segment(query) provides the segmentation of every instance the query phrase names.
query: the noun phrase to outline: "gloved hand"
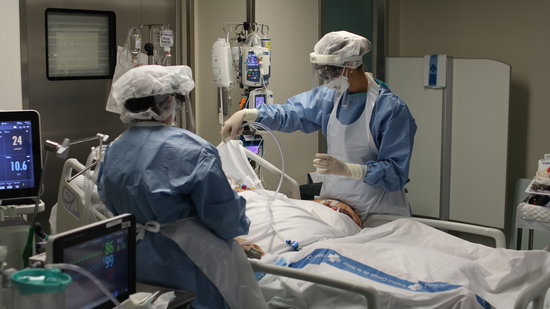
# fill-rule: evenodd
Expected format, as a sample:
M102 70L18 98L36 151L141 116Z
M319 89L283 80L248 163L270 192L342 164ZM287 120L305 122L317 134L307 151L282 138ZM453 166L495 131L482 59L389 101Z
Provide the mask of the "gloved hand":
M321 153L317 153L313 161L314 166L319 174L330 174L337 175L359 179L363 179L367 169L366 165L357 164L351 163L347 163L339 160L333 156L326 154Z
M226 141L227 139L231 139L242 134L243 129L241 125L245 121L256 121L258 114L258 109L244 109L236 112L228 119L225 122L220 132L221 137L222 141Z

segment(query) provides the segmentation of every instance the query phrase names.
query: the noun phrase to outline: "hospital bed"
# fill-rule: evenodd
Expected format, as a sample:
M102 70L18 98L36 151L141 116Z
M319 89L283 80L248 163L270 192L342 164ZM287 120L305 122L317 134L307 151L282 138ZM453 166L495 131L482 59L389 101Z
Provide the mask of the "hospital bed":
M359 231L353 229L353 222L343 214L335 214L333 210L308 201L294 200L282 195L278 196L272 205L273 219L262 217L263 204L270 197L260 190L239 193L247 199L247 214L252 222L250 235L243 235L269 252L259 261L250 261L255 271L276 275L282 279L274 279L265 274L258 282L272 307L305 307L320 308L324 306L341 308L376 307L414 308L421 307L485 308L542 308L550 283L550 253L543 251L530 252L505 249L506 245L504 234L497 229L461 223L421 218L404 218L392 215L371 215L366 222L367 229ZM374 271L386 275L377 282L375 276L363 278L352 271L332 271L342 265L333 265L325 260L310 263L305 260L315 260L321 249L336 252L349 249L345 243L353 237L363 242L352 247L361 251L361 247L390 249L397 246L406 247L400 254L413 260L425 257L407 247L407 242L414 243L415 237L398 239L411 235L440 241L421 247L426 250L432 250L436 246L439 254L455 250L452 254L460 256L462 250L474 256L463 265L439 263L426 257L423 267L429 272L431 267L441 267L437 272L445 272L443 268L465 268L465 274L457 274L455 281L448 276L442 281L431 282L446 287L441 296L434 295L421 299L413 293L391 296L400 289L380 282L380 280L411 281L405 272L415 273L413 269L390 267L383 269L371 267ZM279 245L273 245L277 240L277 232L266 233L267 228L265 222L274 221L285 238L297 238L303 247L301 251L292 251L279 239ZM491 238L496 248L471 243L444 232L461 232ZM292 233L291 215L285 216L284 207L303 219L297 225L307 226ZM261 166L269 164L262 158L255 157L243 150L244 155ZM373 255L388 263L392 263L392 259L384 260L384 252ZM310 294L301 302L295 300L301 297L299 293ZM310 299L327 299L330 301L306 302ZM273 293L273 288L287 290L280 293ZM430 284L429 280L418 279L421 284ZM351 300L346 302L332 301L337 298ZM352 291L363 296L358 297L344 291ZM324 284L341 289L321 288ZM276 167L270 166L270 172L279 172ZM366 267L372 266L370 260L365 259ZM400 271L400 275L392 275L392 271ZM461 259L455 259L452 263L459 263ZM391 244L384 247L384 240ZM293 279L305 279L306 283ZM509 274L505 271L507 267L511 269ZM294 211L289 205L294 202ZM316 217L321 222L312 222ZM474 267L469 273L467 267ZM476 277L476 272L484 274ZM224 161L223 153L219 153ZM446 271L454 275L454 271ZM391 236L396 231L396 237Z
M425 232L432 237L439 232L427 226L429 225L441 230L467 232L492 238L497 248L505 248L504 236L500 230L459 223L417 218L406 219L389 215L373 215L367 221L367 226L373 228L361 230L346 216L310 201L302 201L278 194L274 203L291 203L289 209L294 208L302 212L300 217L306 220L307 229L295 231L298 236L293 236L291 220L277 221L279 211L284 211L284 207L273 207L274 220L283 234L295 237L300 237L301 251L290 251L283 242L269 246L277 241L277 235L265 235L269 226L255 225L255 222L270 222L256 216L266 209L262 201L254 201L253 194L268 197L273 191L259 189L242 193L247 199L247 214L252 219L251 231L259 235L243 235L253 242L259 243L269 253L260 260L250 260L252 267L258 274L260 286L270 307L289 307L295 305L292 301L298 297L319 299L326 307L329 303L342 304L339 308L355 308L359 307L378 308L386 308L395 288L387 289L379 282L365 279L357 280L357 276L349 272L330 273L325 271L332 267L324 262L303 266L296 266L301 256L313 256L322 248L338 251L340 245L345 243L347 239L366 237L367 231L390 233L392 229L398 232L400 226L412 226ZM468 250L483 250L490 255L506 253L499 257L505 261L509 254L519 257L516 264L521 264L521 257L526 256L525 260L538 268L538 262L542 265L535 279L532 275L527 282L508 282L503 285L512 285L506 299L514 299L503 307L516 308L542 308L550 282L550 254L542 251L528 252L499 249L494 249L461 241L460 244L466 244ZM67 182L66 180L84 167L75 160L70 158L65 164L57 207L57 214L61 209L82 208L85 202L84 191L78 188L84 184L80 181ZM459 303L466 298L484 307L477 299L485 299L476 294L466 291L458 296L453 295L457 302L456 308L468 308L468 303ZM253 159L266 170L276 173L281 171L262 158L243 150L247 159ZM97 219L107 216L99 200L93 200L91 214ZM285 175L286 180L294 185L289 196L296 196L299 192L297 183ZM422 307L435 307L437 303L431 304L428 299L422 301ZM74 214L69 213L67 217L74 221L70 224L79 224ZM304 307L321 308L318 303ZM322 223L316 231L315 220ZM57 217L58 225L65 218ZM280 263L281 258L286 259L286 265ZM290 302L286 303L285 295L290 298ZM449 235L453 241L458 239ZM290 219L293 214L287 213ZM73 194L76 200L70 198Z
M322 231L323 224L312 224L312 219L301 220L307 228L293 232L288 229L292 224L277 211L282 205L275 205L275 221L282 233L291 238L299 241L304 246L301 251L290 251L283 243L270 249L269 244L277 240L277 236L259 232L265 230L265 226L257 226L256 222L266 222L265 218L257 216L262 203L250 198L254 192L244 195L250 205L247 209L252 222L251 229L253 235L246 236L270 253L260 260L252 262L255 271L285 276L276 280L272 278L266 282L267 275L258 282L267 299L277 306L319 308L319 303L310 303L311 298L322 298L351 300L344 303L337 300L328 307L349 308L365 307L375 308L370 302L380 302L380 308L387 308L389 303L380 301L389 298L388 293L393 292L395 287L388 287L378 283L372 278L361 278L351 271L343 271L325 261L304 266L291 266L309 258L314 259L316 254L321 248L340 253L340 250L353 250L354 256L345 251L341 254L355 261L363 252L367 255L374 250L393 252L397 255L409 256L411 261L424 260L424 254L407 247L407 243L413 241L415 237L400 239L403 234L436 239L440 248L434 252L447 259L442 253L456 245L458 251L463 250L467 252L480 251L475 257L458 266L466 268L466 274L461 274L460 281L452 281L452 276L444 276L447 287L455 282L459 285L467 286L468 275L473 275L475 284L494 285L497 291L488 296L495 297L503 296L510 309L515 302L515 308L527 308L526 304L531 300L541 304L550 285L548 252L532 252L490 248L485 246L472 244L449 235L445 238L441 238L444 233L426 226L426 222L449 231L476 233L486 236L494 235L494 243L500 246L504 243L502 235L491 229L450 222L448 223L435 220L414 220L423 223L412 224L413 220L403 218L374 228L361 230L360 234L330 238L334 231L344 233L341 229L337 229L339 220L325 225L326 233ZM395 263L395 259L384 260L384 252L374 255L375 261L358 261L381 273L391 274L396 271L407 271L407 267L384 267L384 263ZM360 292L366 299L354 299L352 295L331 289L320 288L307 283L296 282L283 277L302 278L321 284L329 283L333 286L349 291ZM433 268L452 268L459 259L437 262L435 257L421 267L427 271ZM459 303L462 297L471 297L470 302L456 308L477 308L469 306L476 303L477 294L449 295ZM502 269L491 265L503 263L510 268L509 260L514 261L515 273L510 275L502 273ZM501 277L496 283L475 276L475 272L483 273L488 268L490 272L483 275ZM429 298L412 304L409 308L430 307ZM313 202L297 201L296 208L315 207ZM327 207L317 205L318 211L314 216L322 216L319 212L335 212ZM395 219L390 216L377 216L377 222ZM316 296L305 296L303 301L295 302L302 292ZM528 267L541 264L545 266L539 271L534 271ZM503 305L491 299L486 301L500 309ZM355 237L360 241L352 241L353 247L349 247L346 240ZM522 282L523 271L532 273ZM287 291L274 294L273 288ZM402 303L395 304L395 308L405 308ZM402 302L411 295L400 295ZM382 265L372 265L377 261L383 260ZM279 257L283 257L285 261L281 267ZM411 281L410 277L401 275L393 277L406 278ZM394 230L401 233L392 238ZM418 281L430 281L423 276ZM432 245L424 247L432 251ZM430 282L442 282L443 280L432 280ZM312 233L304 234L305 229ZM532 308L543 308L538 305ZM386 240L390 245L383 244ZM506 284L511 287L503 288ZM523 263L517 259L524 259ZM332 271L334 267L339 271Z
M112 215L99 198L95 184L89 177L89 175L85 173L75 177L74 176L84 171L85 166L74 158L69 158L65 162L63 167L59 185L57 203L52 207L52 211L49 219L52 233L53 234L59 233L95 222L100 221L112 216Z

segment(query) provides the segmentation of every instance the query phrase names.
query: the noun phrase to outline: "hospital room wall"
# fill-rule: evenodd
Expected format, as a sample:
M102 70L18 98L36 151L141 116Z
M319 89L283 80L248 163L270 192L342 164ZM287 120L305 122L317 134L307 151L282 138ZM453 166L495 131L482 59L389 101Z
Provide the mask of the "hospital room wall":
M2 68L3 78L0 79L0 109L5 110L18 110L22 108L21 73L20 41L19 20L19 0L4 0L0 12L0 36L3 40L0 40L0 68Z
M192 94L195 96L195 112L197 129L196 133L216 146L220 141L220 126L218 118L218 97L217 88L213 80L211 64L211 51L212 45L217 38L224 38L225 34L223 30L225 22L241 22L246 21L246 2L243 0L213 0L209 1L192 1L194 4L193 13L194 17L193 26L194 39L191 43L194 55L192 64L195 83L195 88ZM234 97L233 101L233 105L238 105L238 101L239 97Z
M388 57L415 57L436 53L445 54L458 58L477 58L494 59L511 65L511 72L508 153L507 200L512 201L515 181L520 178L532 178L536 171L538 159L550 151L547 134L550 130L550 124L547 120L550 111L547 90L550 79L549 71L550 63L547 52L550 48L547 31L550 27L550 20L546 17L550 11L550 1L537 1L519 2L512 0L499 0L481 1L471 0L459 1L443 0L439 1L421 0L410 1L396 0L388 0ZM541 235L546 243L550 243L550 234L536 232L535 236ZM509 221L516 206L509 202ZM491 131L491 121L487 119L487 129ZM489 181L491 176L489 171L487 176Z
M309 54L319 37L318 0L299 1L291 0L256 0L256 21L270 25L272 42L272 79L270 83L270 88L274 93L275 103L284 104L287 98L312 88L313 82L311 66L309 62ZM318 132L306 134L301 132L290 133L276 133L283 147L285 163L285 169L289 175L301 184L307 183L307 172L313 172L312 159L318 148ZM281 161L277 148L271 137L266 137L265 158L279 167ZM264 179L269 187L274 188L277 178L265 174ZM283 187L283 192L287 192L287 188Z
M312 88L312 75L308 55L318 38L318 0L295 1L291 0L255 0L255 22L266 24L270 27L269 36L272 40L272 76L268 88L274 92L275 103L284 103L286 98ZM194 71L196 83L195 95L197 126L197 134L216 145L220 142L219 132L221 127L219 123L217 107L217 88L212 80L211 65L211 47L215 40L225 36L222 29L225 22L243 22L247 20L245 0L213 0L209 1L195 1L195 10ZM281 142L285 154L286 172L300 183L305 183L307 173L312 171L312 159L318 148L317 133L305 134L299 132L291 134L275 133ZM280 168L280 154L270 135L265 135L265 158ZM238 102L243 91L237 86L232 92L232 105L228 113L231 114L238 110ZM266 174L264 178L269 188L275 188L276 178ZM288 188L283 187L283 192L287 192Z

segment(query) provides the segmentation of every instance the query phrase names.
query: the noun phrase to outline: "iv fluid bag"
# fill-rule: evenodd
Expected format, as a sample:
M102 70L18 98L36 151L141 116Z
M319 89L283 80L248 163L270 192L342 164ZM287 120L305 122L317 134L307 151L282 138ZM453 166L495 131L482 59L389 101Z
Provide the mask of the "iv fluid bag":
M128 48L129 52L133 55L138 55L141 51L141 32L139 28L135 27L134 27L129 30L128 39Z
M164 50L165 51L170 51L170 49L173 45L174 41L173 36L173 31L168 29L169 30L164 30L160 31L160 36L159 41L160 39L160 45Z
M213 77L214 81L218 87L226 88L230 86L233 82L232 65L232 58L230 46L226 40L222 38L218 38L217 41L213 44L211 53L212 61L212 69Z

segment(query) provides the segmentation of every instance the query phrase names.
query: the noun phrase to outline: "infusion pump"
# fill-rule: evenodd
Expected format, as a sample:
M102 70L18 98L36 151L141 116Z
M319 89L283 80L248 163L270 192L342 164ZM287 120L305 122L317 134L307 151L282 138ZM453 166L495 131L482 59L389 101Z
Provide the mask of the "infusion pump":
M219 102L218 107L220 125L224 125L224 117L228 115L229 106L231 105L230 89L235 85L235 76L240 87L244 89L239 105L240 108L258 108L264 104L273 104L273 92L266 88L269 83L271 72L271 53L269 48L261 45L247 46L240 45L236 46L231 46L227 38L218 38L214 43L211 50L212 62L212 72L214 81L219 90ZM265 39L266 43L270 40Z
M269 49L261 46L250 46L248 47L242 47L239 58L240 80L242 88L253 88L264 87L269 83L270 73L270 63L271 58ZM224 38L219 38L213 45L211 53L212 59L212 70L214 81L218 87L226 88L234 83L232 64L233 61L231 48L228 42Z
M255 89L249 93L248 102L248 108L259 108L261 105L266 104L272 104L274 103L273 96L273 92L270 90L263 88L259 88Z
M240 57L241 77L241 83L245 88L252 87L260 87L265 86L269 83L270 73L270 52L268 48L260 46L242 47L242 56Z

